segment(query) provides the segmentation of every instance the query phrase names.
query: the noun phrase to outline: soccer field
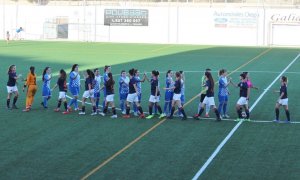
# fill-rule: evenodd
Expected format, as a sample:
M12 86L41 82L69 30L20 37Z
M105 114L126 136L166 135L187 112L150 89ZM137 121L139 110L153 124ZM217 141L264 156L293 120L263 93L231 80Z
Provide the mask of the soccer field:
M298 84L300 64L299 49L294 48L269 48L181 45L133 44L99 43L15 41L7 45L4 41L0 41L0 82L2 86L0 96L2 100L0 111L1 115L0 126L0 179L190 179L194 178L210 179L300 179L300 128L299 95L300 84ZM171 120L154 118L150 120L134 118L122 119L121 111L117 111L119 118L115 119L99 116L90 116L91 107L87 106L88 115L80 116L76 112L66 115L52 111L57 105L58 90L53 91L48 110L44 110L40 104L42 100L41 87L41 75L44 68L50 65L54 76L51 82L51 88L56 84L58 72L62 67L68 73L74 63L78 63L81 73L89 68L102 68L106 65L111 65L116 82L121 71L136 68L143 72L150 72L155 69L160 71L160 87L164 87L166 71L170 69L174 71L184 70L185 74L185 111L190 117L197 113L201 79L204 70L208 67L212 69L215 81L218 79L217 73L220 68L227 69L234 82L238 82L240 72L249 71L252 83L260 89L250 91L251 122L235 122L236 116L235 105L239 97L239 89L230 85L229 110L230 119L218 123L209 118L196 121L190 118L186 121L175 118ZM26 76L31 65L36 66L38 89L31 113L21 112L25 105L25 93L21 92L23 83L19 82L20 97L17 103L19 110L6 110L6 96L7 68L12 64L17 65L17 72ZM279 95L272 90L279 90L280 84L279 78L281 74L288 76L289 107L292 123L272 123L275 115L274 107ZM144 111L148 111L148 101L150 93L149 83L145 82L142 86L142 104ZM282 108L280 112L280 119L285 121L285 114ZM115 95L115 101L118 108L119 96ZM159 105L163 106L164 92ZM218 103L217 95L214 100ZM118 84L114 90L118 91ZM218 89L216 85L215 96ZM211 111L211 117L215 117Z

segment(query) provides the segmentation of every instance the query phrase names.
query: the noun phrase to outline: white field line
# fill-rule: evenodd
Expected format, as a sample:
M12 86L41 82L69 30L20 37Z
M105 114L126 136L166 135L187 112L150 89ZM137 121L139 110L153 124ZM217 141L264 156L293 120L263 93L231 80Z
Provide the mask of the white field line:
M243 122L244 121L240 121L229 133L225 138L218 146L208 159L199 170L192 179L193 180L197 180L203 173L210 164L220 151L223 147L228 141L240 126ZM253 104L249 111L251 112L258 103L266 93L273 85L287 70L299 57L300 56L300 52L292 61L273 81L264 91Z
M276 123L270 120L252 120L251 118L251 121L246 121L242 120L246 123L274 123L274 124ZM204 119L199 118L201 119L200 122L208 120L211 121L211 120L215 120L217 118L202 118ZM222 121L232 122L236 122L236 119L222 119ZM292 121L289 123L294 124L300 124L300 121ZM188 115L188 119L193 119L193 117L189 116ZM279 121L281 122L277 122L280 123L286 123L283 121Z

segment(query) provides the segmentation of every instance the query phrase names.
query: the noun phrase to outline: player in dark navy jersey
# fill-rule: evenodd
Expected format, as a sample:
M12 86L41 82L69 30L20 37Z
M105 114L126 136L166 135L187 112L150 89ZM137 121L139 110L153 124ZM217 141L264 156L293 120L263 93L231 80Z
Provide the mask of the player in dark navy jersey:
M219 112L216 107L214 99L214 81L210 72L205 72L206 81L205 85L205 89L201 91L200 95L200 97L203 92L206 92L206 95L201 106L199 113L194 116L194 119L199 120L199 118L203 112L204 110L204 108L207 104L214 109L216 115L216 119L217 121L221 121L220 115Z
M139 101L137 102L141 103L142 95L142 87L141 83L144 82L145 82L146 76L145 72L144 75L142 79L140 77L140 73L138 69L135 69L135 77L137 82L136 84L138 92L138 99ZM138 110L136 105L134 102L133 106L134 116L138 116Z
M282 76L280 80L281 82L281 86L279 91L274 91L278 93L279 93L279 97L276 103L275 107L275 111L276 119L275 118L274 122L279 122L279 110L280 106L283 106L285 110L287 119L284 121L287 123L291 122L290 121L290 113L288 107L288 101L287 84L287 78L286 76Z
M140 105L138 97L138 92L139 94L137 87L137 81L135 77L135 69L131 69L130 71L129 69L129 75L130 79L129 84L129 92L127 97L126 106L126 115L122 116L125 118L130 118L130 114L129 116L130 110L130 104L135 103L137 106L138 111L139 109L140 114L140 118L145 118L145 116L143 112L142 107Z
M206 85L206 79L205 72L211 72L211 69L210 68L206 68L206 69L201 79L201 86L202 90L200 90L204 93L201 93L200 97L200 101L198 107L197 112L199 112L201 108L203 101L206 95L205 86L206 88L205 83ZM205 108L205 117L208 118L209 118L210 106L207 104Z
M96 106L94 100L94 92L95 80L95 76L93 72L89 68L86 72L85 77L85 92L83 93L82 102L82 109L80 113L79 111L79 115L85 115L85 103L87 99L91 99L90 100L92 104L92 108L93 110L91 115L95 115L97 114L96 110Z
M237 85L230 81L235 87L239 87L240 89L240 94L239 92L240 97L236 105L237 115L238 113L238 119L235 121L239 121L243 119L242 112L242 107L244 107L246 113L246 117L245 119L246 121L250 121L250 116L248 103L249 99L250 91L250 87L248 85L246 77L246 74L242 73L241 75L240 73L240 83L237 84Z
M159 104L158 104L160 100L160 96L159 81L159 72L155 70L153 70L152 73L152 77L150 81L151 85L151 94L149 100L149 116L147 116L147 119L150 119L154 117L153 113L152 115L153 107L155 104L160 114L160 117L158 118L162 118L166 116L163 113L162 115L162 110Z
M19 92L18 94L17 82L18 78L22 76L20 75L18 76L16 72L16 67L15 65L11 65L8 70L8 75L7 90L8 94L7 99L7 109L11 109L10 106L10 101L12 94L15 94L13 101L12 109L18 109L16 105L16 101L17 103Z
M105 116L108 110L108 106L111 106L113 115L112 114L111 118L117 118L115 106L114 101L114 87L115 81L113 80L113 76L111 72L110 71L107 75L107 77L106 82L104 87L105 89L106 94L105 105L102 113L99 113L100 115Z
M52 92L57 86L59 89L59 94L57 108L53 111L58 112L60 111L60 107L63 102L65 110L63 113L64 114L68 114L69 112L67 106L66 94L67 92L67 77L66 73L62 68L60 71L60 76L57 81L57 82L53 88L52 87Z
M165 88L163 89L168 90L173 90L174 93L172 103L172 107L170 116L168 116L169 119L173 119L173 117L175 110L175 106L177 106L183 115L182 120L186 120L187 118L185 112L181 103L181 95L182 83L181 76L180 72L175 72L176 80L173 87Z

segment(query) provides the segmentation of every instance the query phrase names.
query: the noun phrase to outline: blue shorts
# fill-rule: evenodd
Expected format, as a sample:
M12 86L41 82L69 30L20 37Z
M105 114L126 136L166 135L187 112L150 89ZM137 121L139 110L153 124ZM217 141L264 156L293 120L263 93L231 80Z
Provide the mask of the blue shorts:
M78 96L79 94L79 88L75 87L70 87L69 90L70 88L70 93L74 96Z
M103 96L106 97L107 95L105 87L103 90Z
M165 101L172 101L173 99L173 94L175 93L171 92L166 92L165 95Z
M44 97L51 96L51 92L50 88L46 87L43 87L42 96Z
M223 96L219 95L218 98L219 99L219 103L223 103L228 101L228 96Z
M181 103L184 104L185 102L185 96L183 95L182 94L180 100L181 98Z
M100 92L94 92L94 98L100 98Z
M127 99L127 95L129 94L126 93L124 94L119 94L120 100L126 100Z

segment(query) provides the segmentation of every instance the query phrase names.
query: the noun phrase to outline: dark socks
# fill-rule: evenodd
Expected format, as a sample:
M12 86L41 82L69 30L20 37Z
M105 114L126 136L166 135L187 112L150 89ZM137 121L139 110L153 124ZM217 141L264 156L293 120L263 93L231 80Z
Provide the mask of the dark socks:
M7 99L7 108L11 107L10 106L10 99Z
M246 109L246 118L249 119L250 118L250 114L248 109Z
M276 120L279 120L279 109L277 108L275 108Z
M173 107L172 106L171 111L170 117L174 117L173 116L175 110L175 107Z
M149 115L152 115L152 111L153 107L152 105L149 105Z
M161 105L157 105L157 109L160 114L162 114L162 110L160 106Z
M62 101L60 99L58 102L57 108L60 108Z
M96 106L94 104L93 109L94 114L96 111Z
M213 110L215 111L216 117L218 119L220 119L220 115L218 109Z
M103 113L106 114L108 109L108 106L104 106Z
M198 113L198 116L201 116L202 112L203 114L204 108L201 107Z
M82 112L85 112L85 106L82 106Z
M130 111L130 107L126 106L126 115L129 115Z
M142 113L143 115L143 111L141 106L139 106L138 109L141 115Z
M18 99L18 97L16 95L13 100L13 105L15 105Z
M289 110L284 111L286 112L286 116L288 121L290 121L290 115Z
M180 111L185 118L186 118L186 114L182 106L181 108L179 108Z
M237 112L239 119L242 119L242 109L241 108L237 110Z
M64 105L64 107L67 112L67 102L65 100Z
M113 116L114 115L116 115L116 112L115 107L112 107Z

